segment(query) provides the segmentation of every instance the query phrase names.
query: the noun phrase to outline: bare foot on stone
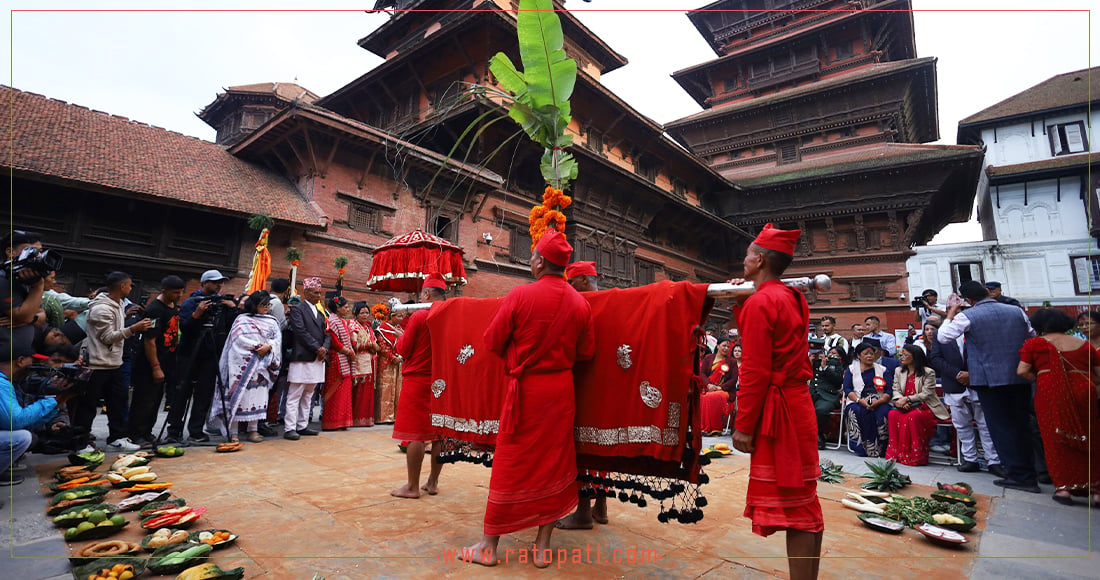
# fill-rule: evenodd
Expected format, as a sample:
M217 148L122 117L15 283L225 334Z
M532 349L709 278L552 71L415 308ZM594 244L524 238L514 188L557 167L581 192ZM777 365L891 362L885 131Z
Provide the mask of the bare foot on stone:
M433 496L438 494L438 489L437 484L427 483L429 484L422 485L420 489L428 494Z
M589 530L594 527L593 519L584 517L580 514L576 512L555 522L555 528L560 529L574 529Z
M390 492L392 496L401 498L416 499L420 498L420 493L415 487L411 487L407 484L406 484Z
M484 542L480 542L472 546L459 549L458 554L458 558L463 561L489 567L495 566L499 563L495 556L495 552L493 548L489 546Z
M609 520L607 516L607 504L605 496L596 499L592 514L593 519L598 523L602 525L608 524Z
M533 545L532 550L533 554L532 561L535 567L541 569L547 568L552 562L552 550L549 548L540 549L537 545Z

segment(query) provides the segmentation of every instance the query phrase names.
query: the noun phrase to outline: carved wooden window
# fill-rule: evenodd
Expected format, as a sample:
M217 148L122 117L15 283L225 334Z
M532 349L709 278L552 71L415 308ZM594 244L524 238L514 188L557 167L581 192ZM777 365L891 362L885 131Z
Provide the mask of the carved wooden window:
M677 196L681 198L686 198L687 190L687 184L683 181L674 177L672 180L673 193Z
M885 285L881 282L857 282L849 284L849 293L851 301L881 301L885 300Z
M659 169L657 165L643 162L642 160L636 157L634 163L634 169L636 174L644 178L652 183L656 181L656 178L659 172Z
M797 141L787 141L777 145L779 156L779 164L796 163L799 159L799 149Z
M1100 260L1093 260L1088 256L1071 256L1070 260L1073 272L1076 294L1081 295L1095 293L1100 291Z
M432 225L432 233L437 236L455 243L458 241L458 227L457 218L450 216L438 215L434 217Z
M656 265L650 262L642 260L635 260L635 284L639 286L644 285L655 283L655 273Z
M1052 155L1057 156L1084 152L1089 150L1085 127L1083 121L1052 125L1047 127L1047 132L1050 143Z
M774 112L773 122L776 126L788 124L792 123L794 120L793 110L790 108L781 108Z
M586 132L586 143L587 147L598 154L603 157L608 157L605 148L605 140L603 134L589 127Z
M527 227L517 224L506 224L509 231L509 258L511 262L516 263L528 264L532 256L531 241Z
M356 231L363 232L378 233L381 223L381 219L378 210L356 203L350 203L348 206L348 228Z
M852 40L847 40L840 43L835 47L837 60L846 59L854 55L853 43Z
M952 289L957 290L962 283L973 280L978 281L984 281L984 276L983 267L981 262L973 261L975 262L954 262L950 263L950 267L952 280Z

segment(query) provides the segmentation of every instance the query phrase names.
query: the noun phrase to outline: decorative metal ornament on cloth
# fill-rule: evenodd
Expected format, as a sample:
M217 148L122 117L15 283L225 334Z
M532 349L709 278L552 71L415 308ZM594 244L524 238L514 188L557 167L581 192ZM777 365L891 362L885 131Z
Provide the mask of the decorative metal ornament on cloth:
M460 349L457 360L460 364L465 364L475 353L475 351L471 344L467 344Z
M640 395L645 405L651 408L656 408L662 403L662 394L657 388L652 386L648 381L644 381L640 384L639 389Z
M438 379L433 382L431 386L431 390L435 398L439 398L442 394L446 388L446 382L442 379Z
M617 362L620 367L625 370L630 369L633 363L630 355L632 351L630 345L624 344L617 348Z

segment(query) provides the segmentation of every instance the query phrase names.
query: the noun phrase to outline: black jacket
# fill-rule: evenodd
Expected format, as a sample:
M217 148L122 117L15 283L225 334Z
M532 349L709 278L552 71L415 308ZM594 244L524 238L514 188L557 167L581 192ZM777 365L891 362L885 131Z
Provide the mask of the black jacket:
M965 392L967 387L956 380L957 373L968 370L966 362L956 343L943 344L939 342L938 338L934 338L931 352L929 356L929 364L936 372L941 381L944 393L958 394Z
M293 332L293 348L290 359L291 362L307 362L316 360L318 350L322 348L328 349L330 345L330 338L327 331L325 319L309 305L302 303L291 308L288 317L289 325Z

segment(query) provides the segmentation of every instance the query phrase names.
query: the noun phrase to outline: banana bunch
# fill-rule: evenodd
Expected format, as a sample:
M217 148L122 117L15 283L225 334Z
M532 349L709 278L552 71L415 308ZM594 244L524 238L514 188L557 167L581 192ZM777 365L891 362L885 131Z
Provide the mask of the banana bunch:
M134 467L120 471L113 471L106 474L107 479L113 484L117 485L121 485L129 483L149 483L155 481L157 477L156 473L151 472L149 467L145 466Z

